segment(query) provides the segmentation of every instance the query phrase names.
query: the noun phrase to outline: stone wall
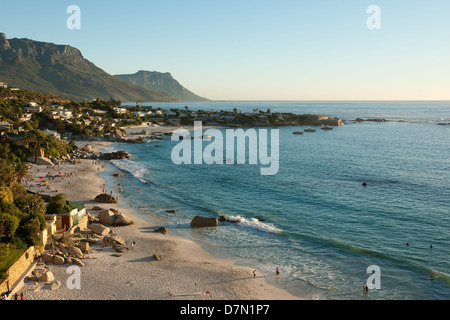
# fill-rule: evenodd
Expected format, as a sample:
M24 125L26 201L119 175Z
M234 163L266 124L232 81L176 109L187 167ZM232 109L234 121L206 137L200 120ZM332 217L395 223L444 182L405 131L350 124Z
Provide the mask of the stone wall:
M4 292L8 291L8 281L9 283L9 289L12 290L12 286L14 286L19 279L23 276L26 271L34 261L35 254L39 254L38 250L40 250L40 247L36 248L35 246L28 248L25 252L7 271L8 277L4 282L0 284L0 292Z

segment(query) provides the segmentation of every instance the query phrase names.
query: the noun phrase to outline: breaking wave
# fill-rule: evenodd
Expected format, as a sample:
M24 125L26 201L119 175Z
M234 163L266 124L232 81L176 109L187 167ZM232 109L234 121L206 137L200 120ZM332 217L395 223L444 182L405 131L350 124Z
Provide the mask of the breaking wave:
M121 170L133 175L134 177L139 179L142 182L146 182L144 179L145 175L149 173L150 171L143 165L132 160L128 159L123 159L121 160L111 160L110 163L120 170Z
M232 222L237 222L242 226L251 228L256 229L260 231L271 233L278 233L282 232L282 230L269 223L265 223L256 218L252 218L248 219L240 216L239 215L237 216L229 216L228 219Z

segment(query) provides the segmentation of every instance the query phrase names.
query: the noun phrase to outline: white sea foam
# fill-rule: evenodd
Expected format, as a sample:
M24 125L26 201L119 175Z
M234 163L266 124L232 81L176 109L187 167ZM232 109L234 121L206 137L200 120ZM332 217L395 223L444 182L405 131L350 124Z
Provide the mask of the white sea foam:
M148 175L149 171L143 164L141 164L129 159L124 159L120 160L112 160L109 162L119 169L131 174L135 177L139 179L143 182L145 182L144 178L147 173Z
M230 216L227 218L231 221L238 221L240 225L251 228L270 233L278 233L282 232L282 230L277 228L273 225L269 223L265 223L261 221L256 218L252 218L248 219L240 216L236 216Z

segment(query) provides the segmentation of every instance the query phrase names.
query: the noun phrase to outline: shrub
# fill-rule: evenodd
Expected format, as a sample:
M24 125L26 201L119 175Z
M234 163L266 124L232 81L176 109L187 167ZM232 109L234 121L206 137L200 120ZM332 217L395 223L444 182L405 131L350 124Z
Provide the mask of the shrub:
M12 203L14 201L14 197L12 192L11 189L3 185L1 186L0 187L0 202L8 203Z
M8 241L12 240L14 237L20 221L19 217L10 214L4 213L0 213L0 239L4 238Z
M16 233L19 238L24 240L28 246L40 245L40 239L39 235L41 224L38 218L37 217L33 217L33 218L27 220L24 224L19 226Z
M46 210L47 214L59 214L71 211L72 209L66 202L67 196L64 194L60 194L51 198L50 202Z
M43 215L46 213L45 202L40 196L32 194L26 194L16 198L15 203L16 207L20 210L25 214L35 216L39 215Z

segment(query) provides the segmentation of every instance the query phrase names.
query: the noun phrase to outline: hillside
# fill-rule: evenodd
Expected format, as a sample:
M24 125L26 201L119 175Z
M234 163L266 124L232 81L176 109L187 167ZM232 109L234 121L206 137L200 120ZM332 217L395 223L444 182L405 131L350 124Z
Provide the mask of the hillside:
M179 101L180 99L168 94L143 88L129 82L121 80L107 73L88 60L84 58L79 50L67 45L61 45L24 39L12 39L8 40L5 34L0 33L0 81L22 89L68 97L77 100L92 100L97 98L104 99L114 98L123 101L134 101L138 100L149 101Z
M134 74L128 74L116 75L114 76L120 79L148 89L166 93L167 94L174 96L183 101L207 101L208 99L199 96L190 91L184 87L175 79L174 79L170 73L165 73L146 71L141 70Z

